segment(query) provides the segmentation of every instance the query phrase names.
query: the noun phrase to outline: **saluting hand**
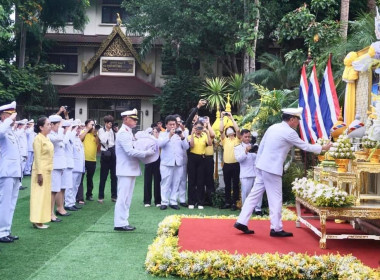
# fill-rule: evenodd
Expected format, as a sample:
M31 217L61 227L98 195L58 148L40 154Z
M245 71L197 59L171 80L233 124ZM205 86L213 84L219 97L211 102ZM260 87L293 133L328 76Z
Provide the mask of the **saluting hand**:
M17 116L17 115L16 111L15 113L12 113L9 118L13 121L15 121Z

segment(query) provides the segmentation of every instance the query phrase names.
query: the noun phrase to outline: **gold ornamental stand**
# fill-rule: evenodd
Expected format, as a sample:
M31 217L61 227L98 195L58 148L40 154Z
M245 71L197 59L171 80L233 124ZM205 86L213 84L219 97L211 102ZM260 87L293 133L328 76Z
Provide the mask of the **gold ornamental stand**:
M348 189L348 194L355 196L355 205L360 205L360 190L358 187L357 181L357 177L355 173L348 173L350 172L342 173L334 171L331 171L329 174L328 179L331 186L333 186L335 182L338 189L343 190L343 184L348 184L349 188Z
M320 237L319 246L322 249L326 249L327 239L365 239L380 240L380 236L374 235L356 235L346 234L330 235L326 233L326 222L327 218L341 219L348 220L353 220L357 218L366 219L380 219L380 212L378 208L364 207L357 206L340 208L336 207L317 207L298 197L296 199L296 204L297 216L296 227L301 227L301 223L311 229L314 233ZM318 216L301 216L301 204L318 214ZM319 217L320 223L320 230L307 221L307 219L318 219Z

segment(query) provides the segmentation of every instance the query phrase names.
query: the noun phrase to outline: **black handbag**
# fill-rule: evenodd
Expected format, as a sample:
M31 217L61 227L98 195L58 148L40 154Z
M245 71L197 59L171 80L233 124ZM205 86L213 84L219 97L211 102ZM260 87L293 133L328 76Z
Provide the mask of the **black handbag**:
M108 159L112 157L112 152L109 150L105 150L107 151L103 151L101 152L101 156Z

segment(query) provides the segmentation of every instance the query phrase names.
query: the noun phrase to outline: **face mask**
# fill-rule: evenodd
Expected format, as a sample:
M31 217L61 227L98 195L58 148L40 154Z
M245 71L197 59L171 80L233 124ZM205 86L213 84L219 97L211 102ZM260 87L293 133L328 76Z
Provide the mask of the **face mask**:
M226 131L226 134L227 136L231 134L234 134L234 130L232 128L228 128Z

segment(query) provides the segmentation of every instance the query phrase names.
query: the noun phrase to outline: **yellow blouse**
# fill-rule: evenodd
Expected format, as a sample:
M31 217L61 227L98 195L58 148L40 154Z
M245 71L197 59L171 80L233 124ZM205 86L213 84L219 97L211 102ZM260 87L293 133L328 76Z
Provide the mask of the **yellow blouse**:
M33 164L33 168L37 173L38 174L42 174L47 171L52 171L53 169L54 146L53 145L49 138L40 133L35 137L33 144L34 158Z

